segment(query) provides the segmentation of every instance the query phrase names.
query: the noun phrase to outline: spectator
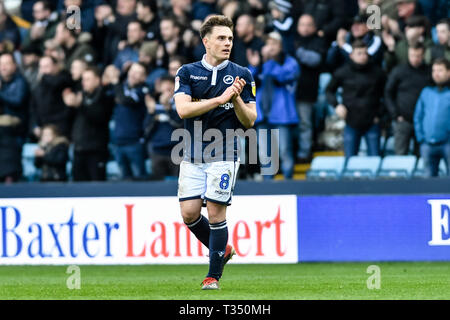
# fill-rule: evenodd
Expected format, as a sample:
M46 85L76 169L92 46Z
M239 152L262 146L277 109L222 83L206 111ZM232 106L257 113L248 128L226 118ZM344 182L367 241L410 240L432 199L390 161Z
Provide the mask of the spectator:
M203 21L210 15L215 14L217 13L216 8L216 0L196 0L198 1L194 1L192 8L192 20L196 20Z
M310 162L313 140L313 110L318 96L319 82L319 78L327 48L325 40L317 35L317 29L315 25L314 18L308 14L303 14L298 21L297 32L298 32L295 44L296 50L296 57L299 63L301 70L297 93L297 108L300 119L299 128L299 133L297 158L300 163Z
M407 20L405 30L405 37L397 41L394 36L385 31L383 31L382 37L387 49L384 56L385 64L385 69L389 72L398 64L404 64L408 62L408 47L413 46L418 42L422 42L427 51L432 44L432 40L429 34L428 25L425 17L421 16L413 16Z
M327 64L333 72L335 70L340 66L347 62L352 51L352 43L356 40L362 40L367 45L370 62L377 64L381 67L383 56L383 47L381 38L368 28L367 23L369 17L366 15L358 15L353 20L350 33L344 29L340 29L338 32L336 41L334 41L328 51L327 60Z
M108 96L106 89L101 86L101 75L99 70L94 67L89 67L82 72L82 92L76 93L67 88L63 94L66 105L74 109L75 115L71 136L74 146L73 177L74 181L101 181L106 180L106 164L108 157L109 125L113 102L112 97Z
M123 179L136 179L141 180L146 178L145 162L144 164L145 154L144 147L142 143L143 133L143 123L146 113L145 97L149 92L149 88L145 85L146 73L146 67L140 63L133 63L128 71L126 79L119 83L119 78L112 79L112 84L115 84L115 93L116 103L113 114L113 118L115 123L114 138L116 145L116 160L120 167Z
M380 129L379 122L382 115L381 99L383 95L385 78L383 72L380 68L369 61L369 56L367 52L367 46L362 40L356 40L352 45L352 51L350 55L350 61L335 72L331 81L326 90L328 103L336 108L336 113L341 119L345 119L346 123L344 131L344 153L347 158L358 154L360 145L361 138L365 137L368 149L368 156L378 156L380 151ZM338 102L336 95L337 89L342 86L342 103Z
M423 88L427 86L431 81L431 71L429 67L424 64L424 45L418 44L408 49L408 63L400 65L394 68L390 74L385 89L385 104L394 122L394 145L395 153L399 155L404 155L408 154L411 139L414 138L414 131L413 116L417 100Z
M326 39L327 43L331 43L336 38L337 32L340 28L344 27L346 15L345 10L345 6L342 5L342 1L338 0L310 0L305 3L304 12L313 16L318 30L318 35Z
M79 35L75 29L72 30L68 29L65 22L60 22L57 26L55 35L54 40L55 44L63 48L65 57L64 61L66 70L70 70L70 67L73 61L77 59L81 59L90 64L94 64L96 61L96 54L94 50L88 43L91 38L90 34Z
M164 65L167 66L167 63L170 56L179 55L186 57L187 59L191 61L191 57L192 55L188 47L186 47L184 42L181 36L181 31L179 23L172 17L165 17L161 19L160 25L160 29L162 41L164 49Z
M22 48L21 52L22 54L22 58L21 71L27 82L31 92L34 91L38 83L39 60L40 58L40 49L35 46L30 45L30 46Z
M148 75L145 81L149 88L150 92L154 92L155 84L159 78L163 75L167 74L167 70L161 67L157 66L157 56L158 44L155 40L150 42L144 42L141 47L139 51L139 62L146 66Z
M294 19L290 14L292 7L292 5L289 0L275 0L269 2L270 18L267 23L266 28L266 32L274 31L278 32L282 36L283 40L283 49L287 54L294 55L294 51L293 40L295 32Z
M450 86L449 82L450 78L450 62L444 58L440 58L433 63L432 68L432 76L435 86L428 86L423 89L417 102L414 117L414 126L417 140L420 145L420 154L424 161L425 177L438 177L439 163L443 157L447 168L447 176L450 176L450 133L449 129L450 109Z
M438 22L436 26L436 30L437 34L438 42L437 44L433 44L430 48L426 53L425 60L427 64L431 64L435 60L439 58L445 58L450 61L450 18L446 18Z
M35 43L43 52L44 48L44 42L49 39L53 38L55 34L58 21L57 13L52 11L52 7L48 1L37 1L33 6L33 14L34 22L31 27L28 37L24 39L23 45L25 46L31 43Z
M70 133L69 110L64 103L62 97L62 93L65 88L71 87L72 83L70 75L59 66L54 58L47 56L43 56L39 62L39 71L38 76L39 82L36 88L32 94L31 104L32 116L32 126L34 135L39 138L43 126L50 124L54 124L58 128L58 132L64 136L68 137Z
M28 87L26 81L19 72L15 61L13 55L9 53L5 53L0 56L0 182L11 182L16 181L20 178L22 170L21 161L21 153L26 131Z
M39 147L35 152L35 167L42 169L40 181L45 182L58 182L67 181L66 167L68 159L68 152L69 142L66 137L59 134L58 128L54 125L45 125L42 130L42 135L39 142Z
M159 25L160 27L160 19L158 15L157 2L156 0L138 0L136 10L137 15L137 19L142 23L144 29L147 33L146 34L145 41L159 40L160 38Z
M448 18L449 14L449 5L448 0L417 0L420 4L421 9L423 13L428 19L432 25L436 25L441 19Z
M115 14L110 5L100 5L95 8L95 12L96 24L93 30L93 44L95 44L97 53L103 53L100 60L103 65L108 65L113 62L118 52L118 46L120 41L126 39L128 30L127 27L130 21L136 20L136 0L117 0Z
M73 83L72 82L71 90L75 91L76 92L81 92L82 90L82 80L81 82L83 72L87 69L88 65L85 61L80 59L75 59L72 63L70 67L70 72Z
M14 45L15 49L19 47L21 40L20 32L17 26L11 18L7 13L3 2L0 2L0 42L7 40L11 41Z
M178 70L182 65L186 63L186 59L183 58L185 57L177 56L172 56L169 60L168 74L173 77L175 78L176 74Z
M259 52L264 45L263 40L255 35L255 18L248 14L243 14L238 17L236 24L235 31L236 37L234 40L231 60L239 65L246 67L249 65L247 57L245 53L249 50Z
M121 42L118 47L123 47L118 53L114 61L115 67L122 71L120 72L125 72L133 62L137 62L139 59L139 50L145 38L146 34L141 22L137 20L130 22L127 27L127 38L126 42Z
M167 176L178 176L178 166L173 163L171 159L171 154L172 148L178 143L171 141L172 132L176 129L182 127L183 123L179 117L173 100L174 84L174 78L170 76L165 76L160 79L160 91L157 96L156 101L148 95L146 97L147 114L144 123L144 134L146 141L148 155L152 161L152 179L157 180L162 180Z
M398 35L405 31L405 28L407 24L408 19L414 16L421 15L423 14L420 3L416 0L395 0L397 8L397 12L398 18L396 22L397 24L397 29L394 28L394 34Z
M294 126L298 125L298 118L295 101L295 91L300 73L299 66L295 58L288 55L283 51L282 38L278 32L273 32L268 35L265 46L261 49L262 59L262 66L261 63L259 53L254 53L249 55L250 70L254 78L259 78L261 81L261 85L257 92L256 97L258 116L256 120L258 133L260 129L279 129L279 151L281 163L281 171L286 179L292 179L294 166L293 143L294 133ZM260 157L267 155L268 146L264 144L260 144Z

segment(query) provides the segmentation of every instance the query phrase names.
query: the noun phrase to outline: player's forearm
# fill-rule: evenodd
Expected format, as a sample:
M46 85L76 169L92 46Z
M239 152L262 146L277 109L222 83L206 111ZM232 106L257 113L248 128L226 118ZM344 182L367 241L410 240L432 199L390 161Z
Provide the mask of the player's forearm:
M217 98L210 99L199 101L194 101L179 103L176 104L176 109L181 119L196 117L201 115L215 108L220 104Z
M248 129L249 128L253 127L255 121L257 116L256 107L250 107L246 104L245 103L239 95L237 98L233 100L234 109L237 117L244 127Z

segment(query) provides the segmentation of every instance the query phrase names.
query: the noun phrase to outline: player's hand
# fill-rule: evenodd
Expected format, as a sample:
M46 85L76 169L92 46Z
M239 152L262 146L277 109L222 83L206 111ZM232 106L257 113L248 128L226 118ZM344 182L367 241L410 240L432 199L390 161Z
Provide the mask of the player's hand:
M240 79L239 76L237 76L232 86L234 86L237 90L238 94L234 97L232 98L235 98L241 94L246 84L246 81L244 79Z
M231 100L235 96L238 94L237 88L233 85L230 85L217 99L219 100L217 100L219 104L224 104Z

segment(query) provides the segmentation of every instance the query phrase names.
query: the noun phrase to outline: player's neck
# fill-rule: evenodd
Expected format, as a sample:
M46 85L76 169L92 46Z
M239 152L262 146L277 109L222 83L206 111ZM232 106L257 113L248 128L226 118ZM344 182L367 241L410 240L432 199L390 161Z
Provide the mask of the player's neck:
M218 59L213 57L207 53L205 55L205 61L210 65L214 67L216 67L228 59Z

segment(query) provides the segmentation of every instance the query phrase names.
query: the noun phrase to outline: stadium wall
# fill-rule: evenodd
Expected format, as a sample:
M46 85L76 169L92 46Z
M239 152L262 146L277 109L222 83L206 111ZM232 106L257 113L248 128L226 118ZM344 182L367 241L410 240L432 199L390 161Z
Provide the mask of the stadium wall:
M397 180L318 182L239 182L227 218L229 229L229 242L234 245L238 253L233 263L290 263L320 261L450 261L450 179L431 179L427 180ZM176 181L132 183L32 184L0 185L0 264L167 264L208 263L207 253L181 222L176 194Z

